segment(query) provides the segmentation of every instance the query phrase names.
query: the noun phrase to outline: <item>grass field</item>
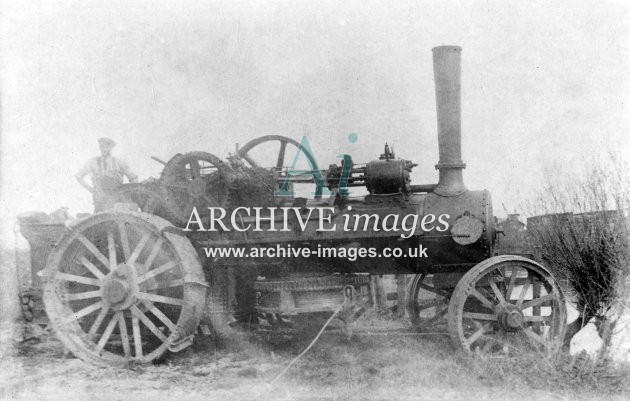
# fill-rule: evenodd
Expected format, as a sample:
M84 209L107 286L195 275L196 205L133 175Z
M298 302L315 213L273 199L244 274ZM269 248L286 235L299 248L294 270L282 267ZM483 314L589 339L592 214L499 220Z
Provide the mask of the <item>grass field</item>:
M338 331L326 332L309 352L275 383L269 384L310 341L310 336L274 345L255 340L244 344L216 344L209 337L180 354L171 355L163 363L129 369L96 368L65 354L62 345L51 335L19 344L13 356L2 360L0 399L35 400L253 400L416 400L627 400L630 396L630 371L617 369L605 372L589 365L587 370L582 359L575 359L551 362L535 356L509 360L466 357L455 351L446 335L420 335L402 322L372 312L358 325L356 334L349 340ZM386 327L395 331L385 334L381 329Z

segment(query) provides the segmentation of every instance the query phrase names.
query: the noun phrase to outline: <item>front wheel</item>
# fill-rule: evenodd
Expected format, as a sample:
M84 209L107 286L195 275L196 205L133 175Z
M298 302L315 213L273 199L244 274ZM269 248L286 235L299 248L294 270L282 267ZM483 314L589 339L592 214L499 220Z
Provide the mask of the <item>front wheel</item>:
M534 261L518 256L504 255L491 258L475 266L464 275L457 285L449 304L448 321L449 333L454 343L466 353L476 353L512 355L534 350L546 353L555 353L561 348L566 324L566 306L562 292L552 276L544 267Z

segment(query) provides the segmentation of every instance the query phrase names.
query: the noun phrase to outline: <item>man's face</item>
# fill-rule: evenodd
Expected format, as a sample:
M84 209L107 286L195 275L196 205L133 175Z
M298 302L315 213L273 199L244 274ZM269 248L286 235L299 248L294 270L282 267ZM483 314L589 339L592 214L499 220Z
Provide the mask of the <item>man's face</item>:
M102 156L105 157L110 155L112 150L113 146L110 145L105 143L99 143L99 148Z

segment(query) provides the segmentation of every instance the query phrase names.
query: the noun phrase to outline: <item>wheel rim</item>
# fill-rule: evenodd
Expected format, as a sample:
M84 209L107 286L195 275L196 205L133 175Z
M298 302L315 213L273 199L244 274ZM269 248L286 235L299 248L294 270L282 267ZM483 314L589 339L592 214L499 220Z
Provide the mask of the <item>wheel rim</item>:
M95 215L73 228L72 232L62 239L48 261L44 298L47 313L60 340L78 357L97 364L119 366L132 362L145 363L160 357L172 344L191 334L198 324L205 295L201 267L190 258L196 254L187 239L159 232L170 224L158 217L140 213L104 213Z
M259 168L263 167L261 161L255 159L252 150L256 147L268 142L279 142L279 147L278 154L275 156L275 165L272 167L277 171L281 171L285 165L287 154L286 150L289 144L303 152L311 164L315 167L316 163L314 156L309 151L304 148L296 141L290 138L278 135L268 135L250 141L238 150L238 156L248 162L252 167Z
M524 258L513 256L501 256L489 259L470 270L459 282L449 305L449 333L456 344L467 353L478 353L512 355L525 352L538 351L549 353L557 352L561 346L566 325L566 309L563 295L549 272L539 264Z
M423 328L434 327L439 325L446 324L445 318L448 312L449 301L452 291L445 289L436 288L433 283L434 275L424 273L416 275L411 283L407 308L410 320L416 327Z
M278 190L282 187L286 178L287 162L293 162L293 156L298 150L302 152L308 161L308 167L302 166L309 170L316 168L317 164L315 158L311 152L303 147L296 141L290 138L278 135L269 135L254 139L246 144L238 150L237 155L248 163L254 168L268 168L274 172ZM265 144L278 142L279 149L265 149ZM263 163L263 157L266 161L269 158L275 160L275 164L272 166L265 165L269 163ZM310 179L306 181L300 181L308 186L312 185L316 182ZM296 180L295 177L290 183L288 188L290 192L294 190L293 185ZM287 157L287 149L290 144L296 149L293 153L289 152ZM314 192L316 199L321 196L319 187ZM261 154L254 155L257 146Z
M165 199L170 211L175 215L179 223L188 221L194 206L199 210L204 210L208 207L224 207L229 201L229 190L223 162L215 156L206 152L187 152L189 153L175 155L166 165L161 175L161 183L165 189Z

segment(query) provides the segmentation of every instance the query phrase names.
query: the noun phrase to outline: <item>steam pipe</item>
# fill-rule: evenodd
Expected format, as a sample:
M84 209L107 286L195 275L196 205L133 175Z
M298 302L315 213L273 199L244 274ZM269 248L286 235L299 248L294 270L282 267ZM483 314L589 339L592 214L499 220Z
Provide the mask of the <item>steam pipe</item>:
M466 166L461 159L461 47L455 46L441 46L433 48L433 57L437 112L439 155L439 161L435 167L439 170L439 182L433 192L441 196L456 196L467 191L463 181L462 171Z

